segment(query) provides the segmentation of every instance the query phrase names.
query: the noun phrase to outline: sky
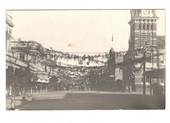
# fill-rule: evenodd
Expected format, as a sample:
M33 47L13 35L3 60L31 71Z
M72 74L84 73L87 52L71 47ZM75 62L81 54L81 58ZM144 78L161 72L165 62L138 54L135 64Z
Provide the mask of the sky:
M51 47L56 50L67 52L108 52L112 46L115 51L126 51L128 48L128 44L130 29L128 23L130 19L130 10L59 10L55 11L7 11L13 18L14 27L13 30L13 35L15 39L21 38L23 40L33 40L41 43L44 47L49 48ZM157 10L156 13L159 18L158 20L157 35L164 35L165 25L165 15L163 10ZM113 36L113 43L112 40L112 34Z

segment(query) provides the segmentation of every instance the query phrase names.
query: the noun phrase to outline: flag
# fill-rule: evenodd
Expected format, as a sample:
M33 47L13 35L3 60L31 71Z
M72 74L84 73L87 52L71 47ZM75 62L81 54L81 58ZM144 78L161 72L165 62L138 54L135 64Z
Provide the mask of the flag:
M112 43L113 41L113 33L112 35Z

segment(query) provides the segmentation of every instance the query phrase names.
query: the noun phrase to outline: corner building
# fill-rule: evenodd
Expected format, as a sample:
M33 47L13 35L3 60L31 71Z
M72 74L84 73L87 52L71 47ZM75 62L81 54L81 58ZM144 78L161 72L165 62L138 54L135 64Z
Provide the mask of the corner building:
M148 57L145 64L146 64L146 68L145 70L147 71L155 69L159 69L159 56L157 55L159 51L159 42L157 34L157 22L158 18L155 11L157 10L145 9L134 9L130 11L131 17L130 22L129 20L130 30L129 47L127 55L129 56L124 60L128 61L130 60L135 61L130 64L127 65L131 66L126 78L128 78L126 83L132 83L128 85L131 86L133 85L134 90L133 88L132 91L142 91L143 78L144 79L147 79L142 77L144 77L143 65L142 65L144 61L142 58L144 57L143 54L143 52L147 52L146 57ZM150 83L146 81L146 87ZM146 51L139 51L139 49L142 49ZM141 61L136 59L140 59L141 57ZM131 81L133 80L134 82Z

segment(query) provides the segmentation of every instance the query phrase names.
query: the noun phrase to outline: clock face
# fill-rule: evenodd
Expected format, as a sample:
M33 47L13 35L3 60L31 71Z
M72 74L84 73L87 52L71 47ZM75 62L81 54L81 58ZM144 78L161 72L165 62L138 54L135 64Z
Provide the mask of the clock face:
M150 13L149 10L144 10L143 13L144 15L148 15Z
M143 16L151 16L152 15L151 12L152 14L151 10L143 10L142 13Z

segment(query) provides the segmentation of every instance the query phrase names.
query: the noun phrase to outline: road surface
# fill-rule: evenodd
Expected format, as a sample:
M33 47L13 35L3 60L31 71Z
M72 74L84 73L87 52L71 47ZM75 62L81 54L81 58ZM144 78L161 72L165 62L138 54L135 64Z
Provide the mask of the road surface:
M17 107L17 109L22 110L103 110L122 109L164 109L165 107L165 102L163 97L144 96L137 94L133 94L106 92L48 92L48 93L33 95L33 100L31 101L26 101L21 104L21 105Z

